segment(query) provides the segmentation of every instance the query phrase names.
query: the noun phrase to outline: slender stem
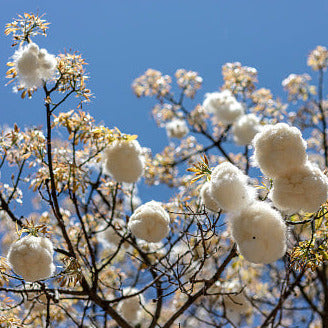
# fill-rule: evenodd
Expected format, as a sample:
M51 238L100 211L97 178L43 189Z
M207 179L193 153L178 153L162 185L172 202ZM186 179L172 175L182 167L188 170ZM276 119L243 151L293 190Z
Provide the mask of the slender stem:
M322 130L323 145L325 160L325 166L328 167L328 151L327 132L327 124L325 111L323 107L323 69L319 69L319 73L318 92L318 105L321 116Z

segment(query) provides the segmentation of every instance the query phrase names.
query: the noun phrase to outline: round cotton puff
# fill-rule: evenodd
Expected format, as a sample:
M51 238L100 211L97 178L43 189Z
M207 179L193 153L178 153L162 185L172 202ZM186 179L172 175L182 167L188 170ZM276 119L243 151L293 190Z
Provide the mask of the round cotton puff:
M169 226L170 222L170 218L168 213L164 209L159 202L151 201L138 207L130 218L128 226L131 231L133 235L148 242L151 242L155 243L160 241L167 236L170 230Z
M170 122L169 121L166 125L167 136L170 138L175 138L180 139L186 136L189 132L188 126L184 120L175 119Z
M141 319L141 317L142 311L141 313L142 308L141 304L145 303L143 296L140 294L135 296L134 296L123 300L119 302L117 310L122 316L125 320L132 324L138 324ZM138 292L138 290L134 288L124 288L122 294L123 292L123 296L127 296L132 295Z
M117 182L123 182L132 183L137 182L143 173L144 167L144 159L142 155L142 151L139 142L136 140L129 141L123 140L115 140L108 146L104 153L104 157L105 171L111 175Z
M31 282L37 281L37 280L49 278L54 273L55 269L53 262L53 247L52 243L48 238L42 237L37 237L29 235L24 237L13 243L10 247L7 258L14 272L22 276L24 280Z
M105 244L109 244L114 246L118 246L120 243L122 238L121 237L124 233L125 222L121 219L114 219L112 223L113 226L110 226L106 228L106 226L102 226L101 230L104 230L97 234L97 238L101 243Z
M55 56L48 53L46 49L40 49L35 43L31 43L24 47L21 47L14 53L13 58L15 66L21 86L26 88L30 88L37 87L41 85L43 81L49 80L54 74L56 69L57 63Z
M211 178L209 190L211 196L220 208L228 212L232 212L240 210L254 201L255 197L255 189L251 188L247 183L248 177L240 170L235 166L228 162L225 162L215 167L211 175Z
M229 220L231 227L232 238L237 242L239 252L243 255L246 260L253 263L270 263L275 261L282 257L286 251L286 226L279 212L273 209L268 203L256 201L239 213L231 214Z
M302 137L301 131L295 127L291 127L284 123L279 123L277 124L264 126L260 132L256 134L253 140L254 152L254 158L261 170L266 176L274 178L290 172L296 168L304 165L307 159L306 150L307 145L305 141Z
M226 318L236 326L239 326L240 323L242 318L242 315L247 313L247 311L249 311L250 306L249 302L243 293L238 293L240 294L232 295L234 294L229 295L225 295L223 296L223 300L225 311Z
M242 104L238 102L229 90L225 90L221 92L208 93L204 96L206 97L203 103L203 106L208 113L212 113L216 116L218 120L226 124L230 124L235 121L238 117L244 113L244 108Z
M328 178L322 173L320 169L314 166L309 161L304 167L298 168L283 176L273 179L273 188L270 193L270 197L276 207L286 213L291 214L302 210L306 212L315 212L319 209L320 205L327 201L328 194Z
M202 187L200 191L200 196L203 203L207 209L213 212L218 212L220 209L219 205L217 203L212 197L209 190L210 186L210 184L209 182L205 182Z
M232 130L234 137L234 141L239 145L249 145L253 139L255 135L259 132L260 128L260 124L259 119L256 115L252 114L246 114L248 115L243 115L238 118L233 124Z

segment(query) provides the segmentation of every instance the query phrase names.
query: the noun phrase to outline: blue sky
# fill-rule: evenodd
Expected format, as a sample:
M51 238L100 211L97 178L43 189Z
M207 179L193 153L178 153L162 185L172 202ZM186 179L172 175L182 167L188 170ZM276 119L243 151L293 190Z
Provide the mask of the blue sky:
M51 25L47 38L37 38L35 41L50 52L55 54L66 49L79 50L89 63L88 69L91 77L89 85L95 96L94 101L85 108L95 117L96 121L102 121L109 127L117 126L124 132L138 134L140 143L159 152L167 141L165 131L156 127L149 114L154 100L136 98L131 89L132 80L149 68L157 69L166 74L173 74L178 67L198 71L205 81L197 99L200 103L205 93L217 90L222 83L221 67L225 62L238 61L245 65L257 67L259 74L259 86L270 88L276 96L285 97L280 81L290 73L300 73L308 71L306 60L309 51L319 44L327 46L328 14L328 1L320 0L277 0L273 1L249 0L222 1L216 0L117 0L75 1L0 0L1 8L0 16L1 28L19 13L26 12L46 13ZM32 100L22 100L11 92L11 87L5 87L5 63L12 54L11 40L1 32L0 124L41 125L46 122L42 102L43 96L39 91Z

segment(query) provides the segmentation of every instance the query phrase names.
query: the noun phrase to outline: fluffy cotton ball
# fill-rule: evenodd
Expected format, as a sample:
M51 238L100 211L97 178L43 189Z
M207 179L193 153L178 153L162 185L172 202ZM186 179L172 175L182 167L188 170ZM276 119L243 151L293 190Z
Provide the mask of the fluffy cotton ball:
M314 212L318 210L320 205L327 201L328 194L328 179L319 169L308 162L305 166L294 170L283 176L273 179L273 187L270 196L275 206L285 212L290 214L302 210L306 212Z
M284 123L279 123L277 124L264 126L260 132L253 138L254 152L254 158L263 173L268 176L273 178L287 173L305 164L307 159L306 150L307 145L301 134L300 130L295 127L291 127Z
M217 212L221 209L220 208L218 204L212 197L210 191L210 184L211 183L207 182L205 183L204 183L200 191L200 196L203 203L207 209L213 212Z
M37 87L41 85L42 81L46 81L51 78L54 74L56 69L57 62L55 56L48 53L46 49L40 49L35 43L31 43L26 46L21 48L16 51L13 57L16 69L21 86L28 88Z
M130 218L128 226L132 233L134 235L138 238L142 239L146 241L155 243L160 241L168 235L170 228L169 229L170 219L169 214L166 212L159 202L151 201L138 207Z
M249 145L254 137L259 131L260 127L259 120L254 114L246 114L248 115L243 115L238 118L234 123L232 129L232 130L234 137L234 141L239 145Z
M129 141L121 140L116 140L107 147L104 153L104 157L105 171L111 175L118 182L123 182L132 183L137 182L143 173L144 167L144 159L142 155L142 150L138 141L136 140Z
M244 113L244 108L242 104L238 102L229 90L225 90L220 92L209 93L205 95L206 97L203 103L203 106L207 112L214 114L218 120L226 124L230 124L235 121L238 117Z
M13 243L10 247L7 257L8 261L15 272L23 277L27 281L33 282L41 279L45 279L49 277L54 273L55 269L53 262L53 254L54 252L52 242L47 238L28 235Z
M125 320L132 324L136 324L140 321L142 312L142 308L141 304L145 303L143 296L140 294L123 300L119 302L118 307L118 311L122 316ZM138 292L138 290L134 288L127 288L123 289L123 296L127 296L132 295Z
M176 138L180 139L184 137L188 134L189 130L187 125L185 121L183 120L176 119L169 122L166 125L166 129L168 137L172 138Z
M217 203L220 208L228 212L238 211L246 206L252 202L255 198L255 190L247 185L247 181L248 177L241 172L238 168L230 163L226 162L216 166L211 175L211 178L209 190L211 196Z
M121 240L122 239L120 235L124 235L124 231L125 223L123 220L119 219L115 219L112 223L115 228L111 226L108 227L104 226L100 229L104 231L102 231L98 234L97 235L98 240L105 245L108 244L115 246L117 246L120 244Z
M224 295L223 297L223 301L225 309L225 313L228 320L232 322L234 325L238 327L241 323L242 315L246 313L249 311L250 305L247 299L243 293L240 293L236 295L230 294L232 295Z
M275 261L282 257L286 251L286 226L279 212L273 209L268 203L256 201L249 206L245 208L239 213L231 214L230 218L231 230L233 239L236 241L239 251L249 262L256 263L270 263Z

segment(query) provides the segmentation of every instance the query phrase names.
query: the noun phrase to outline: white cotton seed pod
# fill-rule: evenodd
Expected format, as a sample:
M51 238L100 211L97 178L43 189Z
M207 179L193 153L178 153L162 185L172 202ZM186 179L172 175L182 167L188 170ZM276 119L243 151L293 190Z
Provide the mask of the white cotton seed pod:
M288 214L296 213L302 210L306 212L315 212L319 209L320 205L327 201L328 193L328 178L322 173L320 169L314 166L309 161L305 166L294 170L283 176L273 179L273 188L270 193L270 197L277 208Z
M250 187L247 183L248 177L240 170L235 166L230 163L226 162L216 166L211 175L211 178L209 192L211 196L220 208L228 212L240 211L243 208L247 206L254 201L256 192L254 188Z
M156 243L160 241L167 236L170 230L169 226L170 222L170 218L168 213L164 209L159 202L151 201L138 207L130 218L128 226L134 236L143 240L150 242Z
M106 228L106 225L102 226L100 230L104 230L97 234L97 238L99 242L105 245L118 246L120 243L122 238L120 237L124 235L124 231L125 223L122 219L117 219L113 220L112 224L115 228L114 227L110 226Z
M189 132L188 126L184 120L175 119L170 122L169 121L166 125L167 136L170 138L174 138L181 139L186 136Z
M234 141L239 145L249 145L255 136L260 130L260 123L259 118L255 116L257 115L251 114L246 114L248 115L243 115L238 118L233 124L232 131L234 137Z
M210 184L209 182L205 182L202 187L200 191L200 195L202 203L204 204L207 209L213 212L217 212L221 209L220 208L218 204L212 197L210 191Z
M125 320L132 324L137 324L141 320L142 310L142 305L140 304L145 304L144 297L140 294L135 296L134 296L123 300L119 302L117 310L122 316ZM132 295L138 292L138 290L134 288L126 288L122 291L123 296L127 296Z
M286 226L279 212L273 209L268 203L256 201L244 209L239 213L231 214L229 220L230 221L232 237L237 243L239 252L243 255L246 260L253 263L270 263L275 261L282 257L286 251Z
M10 247L7 257L9 263L15 273L21 275L24 280L31 282L37 281L37 280L49 278L55 272L55 267L53 263L53 254L54 252L52 242L48 238L42 237L37 237L29 235L13 243Z
M285 174L295 169L296 168L304 165L307 159L306 150L307 145L305 141L302 137L301 131L295 127L291 127L284 123L279 123L277 124L264 126L260 132L253 138L254 154L254 160L266 176L274 178Z
M229 295L225 295L223 296L223 300L225 311L226 318L236 326L238 327L241 323L242 315L247 313L249 311L250 307L249 301L247 299L243 293L239 293L241 294L233 295L234 294Z
M30 88L37 87L41 85L43 81L49 80L54 74L56 69L57 63L55 56L48 53L46 49L40 49L35 43L31 43L24 47L20 47L13 56L15 66L21 86L26 88Z
M142 150L138 141L136 140L127 141L123 140L115 140L107 147L104 153L104 162L105 172L111 175L117 182L121 182L132 183L137 182L142 175L144 170L144 159L142 155Z
M244 114L244 108L242 104L238 102L229 90L225 90L220 92L209 93L205 95L205 99L203 103L203 106L207 112L214 114L218 120L226 124L230 124L234 122L240 115Z

